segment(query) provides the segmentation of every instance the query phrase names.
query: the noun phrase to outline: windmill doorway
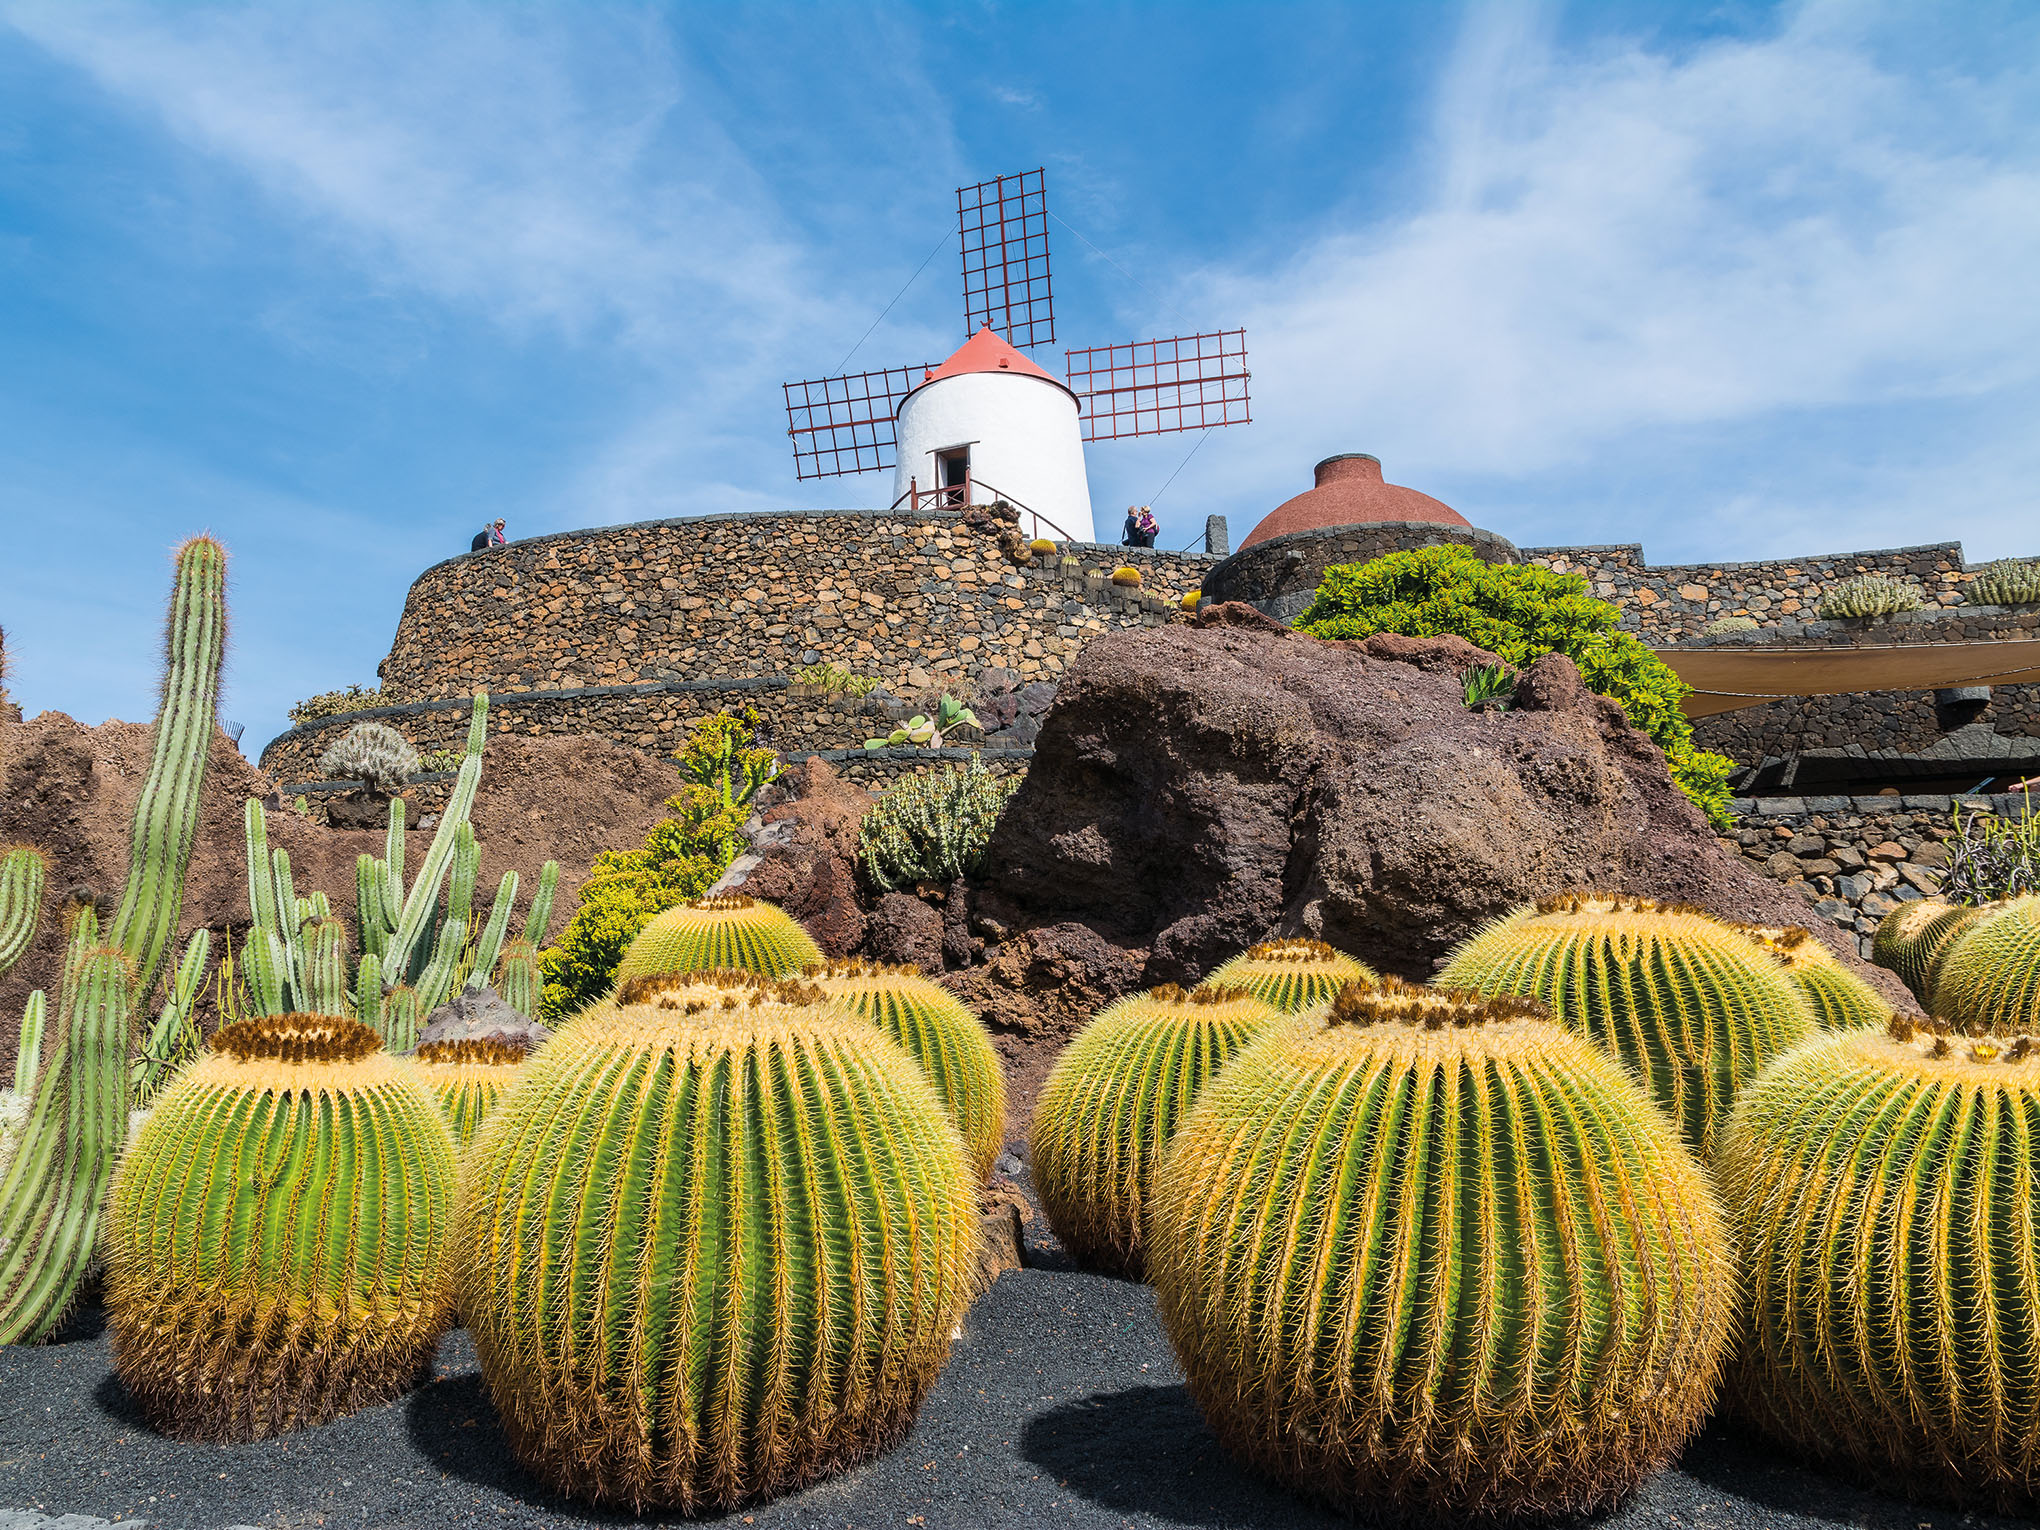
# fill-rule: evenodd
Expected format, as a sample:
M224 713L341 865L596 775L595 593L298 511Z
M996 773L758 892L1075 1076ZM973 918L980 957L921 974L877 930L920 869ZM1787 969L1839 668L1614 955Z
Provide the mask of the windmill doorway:
M937 481L942 491L942 503L947 507L964 507L970 502L971 469L971 442L935 452Z

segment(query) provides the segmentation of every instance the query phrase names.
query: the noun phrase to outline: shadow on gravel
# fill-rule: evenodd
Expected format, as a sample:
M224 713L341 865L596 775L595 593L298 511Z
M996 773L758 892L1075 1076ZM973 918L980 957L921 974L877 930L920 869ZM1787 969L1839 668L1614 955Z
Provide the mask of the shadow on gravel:
M50 1347L93 1342L101 1336L106 1326L106 1313L98 1293L97 1284L88 1284L78 1303L46 1342Z
M1717 1420L1684 1453L1677 1465L1682 1472L1726 1495L1775 1511L1875 1530L1919 1530L1925 1526L2031 1526L2031 1521L1998 1517L1935 1503L1917 1503L1866 1488L1860 1479L1830 1474L1793 1456L1787 1447L1771 1442L1739 1426Z
M1058 1406L1027 1421L1020 1443L1021 1453L1069 1489L1106 1508L1123 1513L1141 1513L1185 1526L1240 1527L1244 1530L1294 1530L1307 1526L1350 1526L1352 1522L1326 1514L1235 1466L1209 1430L1181 1384L1097 1394Z
M120 1380L117 1373L108 1372L93 1389L92 1398L99 1411L122 1427L145 1431L151 1429L135 1400Z

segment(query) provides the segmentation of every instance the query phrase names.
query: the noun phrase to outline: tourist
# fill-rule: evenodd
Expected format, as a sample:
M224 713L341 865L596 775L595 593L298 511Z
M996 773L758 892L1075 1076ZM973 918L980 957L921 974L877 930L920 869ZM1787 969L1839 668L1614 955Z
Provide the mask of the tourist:
M1138 522L1141 539L1138 545L1151 548L1155 545L1159 529L1158 523L1152 512L1150 507L1144 505L1139 508Z
M1130 547L1153 547L1157 526L1147 506L1129 506L1122 531L1122 545Z
M471 551L481 551L488 547L504 545L507 541L505 533L506 521L500 517L476 534L471 543Z

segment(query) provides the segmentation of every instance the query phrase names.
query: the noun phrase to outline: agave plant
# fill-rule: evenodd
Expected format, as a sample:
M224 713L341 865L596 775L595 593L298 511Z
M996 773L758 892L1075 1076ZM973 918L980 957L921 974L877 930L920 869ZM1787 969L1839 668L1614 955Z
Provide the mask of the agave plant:
M943 746L945 736L961 725L979 729L981 725L972 709L945 693L935 708L933 717L918 713L884 738L870 738L865 741L865 747L872 750L907 745L939 748Z

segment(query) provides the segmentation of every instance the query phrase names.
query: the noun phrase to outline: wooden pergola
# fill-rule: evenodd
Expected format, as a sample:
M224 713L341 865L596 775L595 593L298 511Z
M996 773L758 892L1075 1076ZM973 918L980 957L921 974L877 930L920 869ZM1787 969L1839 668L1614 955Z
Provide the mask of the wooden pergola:
M1693 690L1682 702L1687 717L1705 717L1795 697L2040 682L2040 638L1941 644L1894 645L1848 648L1723 647L1700 649L1661 649L1656 651Z

